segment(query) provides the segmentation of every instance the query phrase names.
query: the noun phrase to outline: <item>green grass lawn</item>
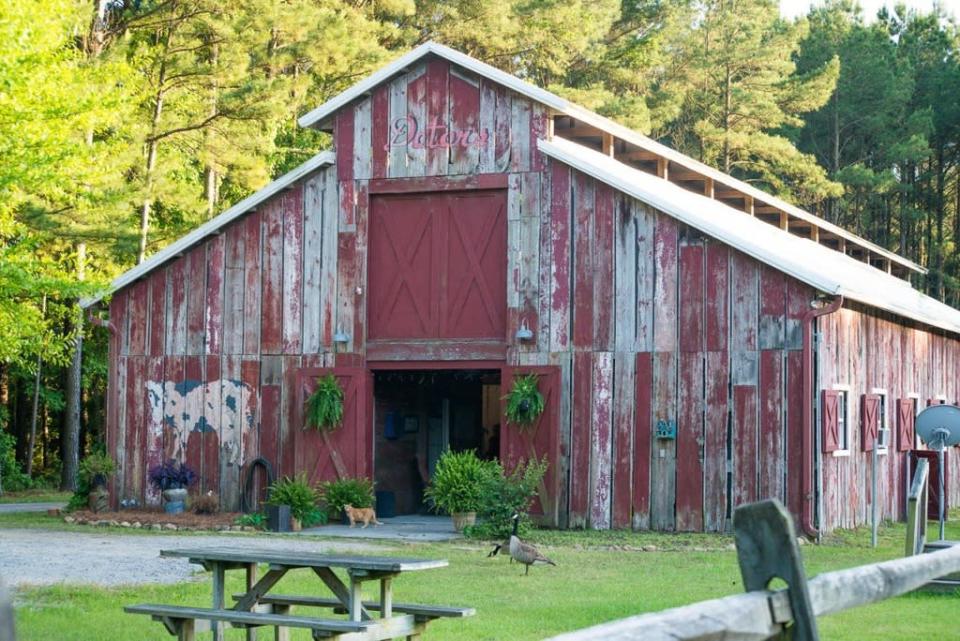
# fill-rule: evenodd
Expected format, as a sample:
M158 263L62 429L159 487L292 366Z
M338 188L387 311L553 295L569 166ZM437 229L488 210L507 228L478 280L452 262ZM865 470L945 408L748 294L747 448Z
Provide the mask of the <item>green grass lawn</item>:
M66 503L71 497L71 493L48 489L33 489L16 492L5 492L0 498L0 504L21 503L39 503L43 502Z
M488 546L466 542L408 545L401 550L403 555L449 559L449 568L402 575L395 583L395 600L477 607L478 616L460 621L441 621L430 624L426 640L538 640L565 631L643 612L654 611L742 591L735 551L727 549L733 539L724 536L613 532L540 532L532 536L559 567L536 567L524 578L521 567L502 557L487 559ZM71 586L26 590L17 596L18 633L21 641L75 640L156 641L170 639L162 626L145 617L122 614L121 605L145 602L209 605L209 577L202 575L200 581L171 586L146 586L112 589ZM819 620L822 640L865 640L960 639L959 627L953 622L960 597L952 595L910 595ZM809 575L894 558L902 555L904 526L895 524L882 528L879 548L870 548L868 529L839 533L818 546L808 545L801 548ZM305 571L288 574L275 591L293 593L318 593L320 583ZM960 526L951 525L947 537L960 538ZM241 588L238 574L227 587L235 592ZM242 631L229 631L227 639L244 639ZM641 551L644 546L656 546L657 551ZM294 633L293 639L308 639L307 635ZM0 528L12 525L3 517ZM34 516L34 525L44 521Z

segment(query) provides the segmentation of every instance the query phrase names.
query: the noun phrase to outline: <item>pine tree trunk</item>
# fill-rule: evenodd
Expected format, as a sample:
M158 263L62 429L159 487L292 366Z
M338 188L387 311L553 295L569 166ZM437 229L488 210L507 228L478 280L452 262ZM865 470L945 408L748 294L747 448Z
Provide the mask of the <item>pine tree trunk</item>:
M37 360L32 403L31 421L25 465L25 471L27 476L32 478L33 470L33 461L36 443L37 427L39 404L39 397L43 362L42 356L38 355ZM46 294L43 295L42 312L45 317L46 311Z
M147 241L149 229L149 222L152 205L152 190L158 144L156 137L162 113L165 90L167 55L169 47L170 35L168 30L164 37L164 49L158 74L157 85L148 143L145 179L145 194L141 209L139 249L137 264L142 263L145 259Z
M83 326L83 314L78 305L74 320L74 329L76 333L73 356L66 380L66 414L64 423L61 477L61 490L75 491L76 487L80 449L79 445L82 372ZM82 282L85 277L85 264L86 244L81 242L77 248L77 279Z

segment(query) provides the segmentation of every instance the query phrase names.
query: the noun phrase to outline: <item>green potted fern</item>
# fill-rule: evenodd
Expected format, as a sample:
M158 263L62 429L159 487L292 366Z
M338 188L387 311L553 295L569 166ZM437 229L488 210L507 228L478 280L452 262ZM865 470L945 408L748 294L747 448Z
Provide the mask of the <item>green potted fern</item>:
M538 387L538 377L535 373L515 377L512 388L504 398L506 400L505 415L509 423L515 424L523 428L533 425L545 409L545 400Z
M328 374L317 379L316 388L306 401L306 409L305 414L306 426L314 428L323 432L328 432L334 430L342 423L344 409L343 404L344 392L334 375Z
M484 492L494 474L498 474L498 467L496 461L487 461L479 459L474 451L455 452L447 450L439 458L432 478L425 492L426 497L432 502L435 510L449 513L452 517L454 528L458 531L475 524L476 514L484 505Z

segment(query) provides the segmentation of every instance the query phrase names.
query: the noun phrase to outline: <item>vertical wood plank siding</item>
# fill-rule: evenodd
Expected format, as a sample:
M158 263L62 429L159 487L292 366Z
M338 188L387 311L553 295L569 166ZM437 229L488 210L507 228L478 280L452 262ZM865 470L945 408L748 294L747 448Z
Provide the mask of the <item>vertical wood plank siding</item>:
M304 471L316 480L336 473L321 438L301 433L305 372L335 372L350 388L352 412L366 427L372 406L367 353L367 273L371 194L389 187L415 192L506 184L507 215L505 367L549 367L556 415L553 522L574 527L726 531L737 504L773 496L799 512L802 429L802 319L816 293L810 287L537 152L536 141L549 133L547 109L440 59L415 65L338 112L332 120L336 164L306 176L212 236L112 296L107 442L120 467L112 495L157 504L160 496L148 488L147 470L169 456L190 462L200 474L199 490L217 493L226 509L238 508L245 464L264 456L281 475ZM887 426L895 432L896 404L910 396L957 401L958 340L849 302L840 312L818 319L817 390L849 385L850 425L859 425L860 395L886 390ZM849 456L823 455L823 521L826 529L862 525L869 516L869 453L861 452L859 431L852 428ZM899 517L905 484L905 453L893 446L881 458L879 503L883 518ZM372 474L372 438L366 428L343 441L343 466ZM489 360L489 353L437 344L419 359ZM522 324L534 331L533 341L521 343L514 338ZM960 501L960 484L953 484L950 498ZM347 343L333 345L337 332L347 335Z

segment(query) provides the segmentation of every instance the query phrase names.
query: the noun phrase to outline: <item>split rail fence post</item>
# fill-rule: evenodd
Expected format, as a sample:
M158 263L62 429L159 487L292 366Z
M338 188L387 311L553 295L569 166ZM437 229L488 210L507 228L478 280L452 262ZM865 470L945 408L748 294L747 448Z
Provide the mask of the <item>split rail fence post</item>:
M4 586L0 581L0 641L15 641L14 616L10 595Z

